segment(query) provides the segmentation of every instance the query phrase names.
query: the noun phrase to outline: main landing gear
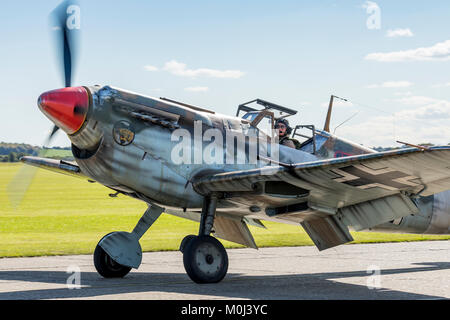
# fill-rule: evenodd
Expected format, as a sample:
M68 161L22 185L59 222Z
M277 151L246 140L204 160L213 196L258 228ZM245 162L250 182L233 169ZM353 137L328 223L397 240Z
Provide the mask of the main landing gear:
M180 250L183 254L183 261L185 269L189 277L196 283L216 283L221 281L226 275L228 268L228 257L225 249L221 243L215 238L210 236L211 231L214 223L214 217L217 204L217 196L205 197L201 218L199 232L199 236L190 235L184 238L180 246Z
M120 278L126 276L133 268L137 269L140 265L142 260L142 249L138 241L159 217L165 209L155 205L151 205L144 214L134 229L131 233L125 232L114 232L107 235L100 240L94 252L94 264L96 269L99 274L106 278Z
M198 236L190 235L184 238L180 245L180 250L183 254L183 261L185 269L189 277L196 283L216 283L221 281L226 275L228 268L228 257L225 249L221 243L215 238L210 235L213 227L215 214L218 198L214 195L205 198L202 210L199 232ZM94 264L96 269L99 274L106 278L120 278L126 276L133 268L137 269L140 265L142 261L142 249L138 241L158 218L165 209L155 205L151 205L144 214L134 229L131 233L123 232L114 232L107 235L100 240L94 252Z

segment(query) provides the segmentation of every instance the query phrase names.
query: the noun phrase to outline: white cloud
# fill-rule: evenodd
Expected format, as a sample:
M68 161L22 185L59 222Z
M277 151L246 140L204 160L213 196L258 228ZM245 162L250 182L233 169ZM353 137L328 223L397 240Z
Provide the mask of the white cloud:
M395 95L398 96L411 96L412 94L412 92L411 91L408 91L404 92L396 92Z
M426 120L435 120L438 122L444 120L448 123L448 121L450 118L450 101L433 99L429 97L429 103L425 105L415 109L406 110L396 113L396 116L401 119L408 120L415 120L419 121ZM450 136L448 138L450 141Z
M428 143L432 143L438 145L447 145L450 141L450 127L448 124L450 120L450 101L437 99L423 96L414 96L396 100L396 101L406 105L418 107L403 110L387 116L372 117L360 123L345 126L338 129L338 134L353 141L358 142L370 147L381 146L396 146L396 140L408 142L413 144Z
M403 98L394 100L394 101L399 102L405 105L415 106L422 105L430 104L434 104L442 102L445 102L445 100L439 100L434 98L423 96L408 96Z
M430 47L423 47L409 50L392 52L384 53L374 53L368 54L365 58L365 60L371 60L383 62L415 61L445 61L450 60L450 40L446 40L446 41L438 43Z
M408 81L387 81L380 84L375 84L367 86L365 87L368 88L404 88L409 87L413 85L414 84Z
M386 36L391 38L400 37L413 37L414 35L410 29L408 28L406 29L402 29L388 30Z
M446 87L450 87L450 82L445 83L432 85L433 88L439 88Z
M206 92L210 89L207 87L187 87L189 88L185 88L184 90L190 92Z
M185 77L189 77L193 78L203 76L207 77L220 78L228 78L237 79L242 77L245 73L241 71L237 70L218 70L205 68L193 69L188 69L186 64L182 63L173 60L165 63L163 70L167 71L175 75Z
M148 66L144 66L144 69L151 72L158 71L158 68L154 66L150 65L146 65Z

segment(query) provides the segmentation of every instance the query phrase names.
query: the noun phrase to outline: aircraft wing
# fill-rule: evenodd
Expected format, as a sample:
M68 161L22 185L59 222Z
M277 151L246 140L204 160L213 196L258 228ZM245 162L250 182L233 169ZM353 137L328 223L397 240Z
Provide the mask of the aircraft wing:
M90 179L82 173L80 168L75 162L59 160L45 158L33 157L27 157L29 156L21 158L21 161L26 164L29 165L41 168L75 177L86 179Z
M353 240L347 227L359 231L414 213L418 210L410 196L415 195L427 196L450 189L450 147L434 147L427 150L413 148L303 163L287 166L273 166L250 170L217 174L200 178L192 183L199 193L206 195L215 192L222 193L224 198L241 206L247 206L247 212L259 212L259 218L263 215L301 223L316 245L321 250Z

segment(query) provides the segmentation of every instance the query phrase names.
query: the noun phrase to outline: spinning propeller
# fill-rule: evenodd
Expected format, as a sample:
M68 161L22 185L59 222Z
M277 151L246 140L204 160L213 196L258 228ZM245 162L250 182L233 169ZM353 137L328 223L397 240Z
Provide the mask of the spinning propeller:
M63 2L51 12L50 17L51 29L59 62L59 66L64 80L64 84L66 88L70 88L72 86L73 72L75 68L80 29L80 8L76 1L67 0ZM50 143L53 137L60 127L55 125L46 142ZM43 94L39 99L38 104L41 109L41 111Z
M81 87L77 88L71 88L78 50L80 27L80 7L76 0L65 0L50 13L50 25L59 67L61 71L65 88L48 92L41 95L38 100L38 105L42 112L55 123L50 133L44 142L43 147L39 154L40 158L46 155L47 149L55 135L61 129L70 134L76 132L81 126L86 116L89 101L85 89ZM18 207L30 185L37 171L37 167L23 166L22 167L7 187L7 194L14 208Z

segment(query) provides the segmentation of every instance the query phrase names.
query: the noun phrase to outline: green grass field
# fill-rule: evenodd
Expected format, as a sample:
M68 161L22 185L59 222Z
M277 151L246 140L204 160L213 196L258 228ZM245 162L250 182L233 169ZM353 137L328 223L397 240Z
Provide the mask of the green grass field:
M14 209L9 200L5 190L11 180L23 164L0 164L0 257L38 256L49 255L92 254L99 240L105 235L113 231L131 231L147 207L143 202L122 196L111 198L107 195L112 191L98 184L91 184L86 181L38 169L37 174L19 207ZM182 239L189 234L196 234L198 230L198 223L165 214L164 213L140 241L144 251L156 251L177 250ZM268 229L250 227L259 247L312 245L312 242L300 226L296 226L265 222ZM387 234L358 232L353 234L356 243L433 240L449 240L450 236L432 236ZM224 245L228 248L241 246L223 240Z
M73 155L71 150L66 150L52 149L48 149L44 151L44 155L42 156L51 158L53 157L56 158L73 158Z

